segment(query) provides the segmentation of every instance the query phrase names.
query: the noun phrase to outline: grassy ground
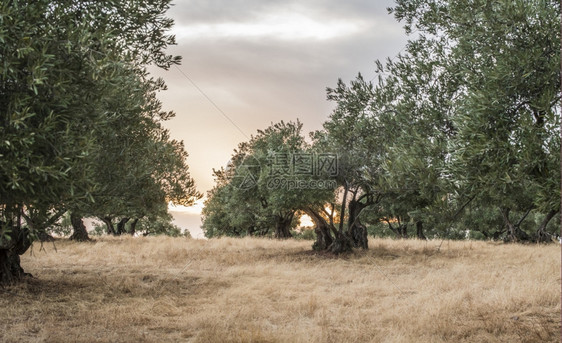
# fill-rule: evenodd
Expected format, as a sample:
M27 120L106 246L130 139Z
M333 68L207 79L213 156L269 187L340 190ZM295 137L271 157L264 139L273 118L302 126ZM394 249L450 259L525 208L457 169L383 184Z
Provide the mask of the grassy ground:
M439 242L370 240L371 249L342 258L313 254L310 248L311 242L246 239L191 240L159 237L155 238L103 238L94 243L56 242L56 249L50 244L34 247L32 256L26 254L22 259L22 266L36 277L21 284L0 290L0 341L5 342L262 342L556 342L560 340L560 246L508 245L485 242L444 242L438 252Z

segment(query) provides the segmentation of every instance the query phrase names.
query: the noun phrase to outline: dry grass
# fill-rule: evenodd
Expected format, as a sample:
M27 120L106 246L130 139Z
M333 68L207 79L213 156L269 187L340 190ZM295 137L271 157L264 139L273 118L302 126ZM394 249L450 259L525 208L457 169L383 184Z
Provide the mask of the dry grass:
M445 242L437 253L438 242L371 240L371 250L341 258L311 253L309 242L244 239L190 240L160 237L156 238L103 238L94 243L57 242L57 253L50 244L42 251L36 246L32 257L28 254L21 259L24 268L36 276L20 285L0 290L0 341L12 342L338 342L558 342L560 335L560 246L507 245L484 242Z

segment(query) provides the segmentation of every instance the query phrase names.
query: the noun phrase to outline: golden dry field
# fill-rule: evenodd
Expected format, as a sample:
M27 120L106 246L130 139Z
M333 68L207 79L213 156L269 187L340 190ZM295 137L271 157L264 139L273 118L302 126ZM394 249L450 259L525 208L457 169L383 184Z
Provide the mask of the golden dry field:
M22 267L35 276L19 285L0 289L0 342L368 342L558 342L560 338L560 246L517 245L486 242L448 242L430 241L371 239L369 251L336 258L311 252L311 241L282 241L250 238L201 240L161 237L141 238L99 238L93 243L78 243L62 240L56 242L56 251L51 243L34 246L33 253L22 256Z

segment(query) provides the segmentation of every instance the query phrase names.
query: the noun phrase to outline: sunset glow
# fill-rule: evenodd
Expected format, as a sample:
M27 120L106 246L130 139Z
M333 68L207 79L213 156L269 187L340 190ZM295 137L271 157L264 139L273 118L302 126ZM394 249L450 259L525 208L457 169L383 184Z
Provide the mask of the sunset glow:
M193 206L174 205L170 203L168 206L169 211L172 212L177 212L195 215L200 215L204 206L204 200L206 199L200 199L195 202Z
M311 217L305 214L300 217L300 227L314 227L314 223L311 218Z

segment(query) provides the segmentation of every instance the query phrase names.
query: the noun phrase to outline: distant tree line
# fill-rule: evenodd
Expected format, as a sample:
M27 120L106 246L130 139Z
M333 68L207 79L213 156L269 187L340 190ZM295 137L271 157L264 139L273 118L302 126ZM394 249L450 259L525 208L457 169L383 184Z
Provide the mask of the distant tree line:
M29 247L32 241L44 236L66 212L75 230L72 237L81 240L88 238L82 221L82 217L97 217L106 223L108 234L135 233L145 220L153 221L167 217L167 202L188 205L200 196L196 191L185 160L187 155L181 142L172 139L160 123L172 117L174 113L163 111L155 93L165 89L164 82L149 75L146 67L153 65L166 69L180 62L180 58L165 54L166 47L175 43L175 38L167 33L174 22L164 15L170 5L168 0L109 1L59 0L16 1L3 1L0 9L0 283L8 283L24 275L18 259Z
M389 10L412 37L403 52L393 59L375 63L377 75L371 82L360 75L348 84L339 80L336 87L327 89L328 98L337 105L321 130L312 133L309 142L302 136L300 123L278 123L260 132L235 150L228 167L215 171L216 185L209 193L204 210L203 228L207 237L221 236L270 235L280 238L289 237L299 215L306 212L315 222L316 241L313 248L340 253L355 247L368 248L367 233L394 237L499 239L511 242L548 242L556 235L557 227L553 219L560 213L560 2L552 0L489 1L485 0L397 0L395 6ZM267 186L275 176L275 158L291 155L293 171L280 175L287 180L333 179L338 183L335 189L293 189ZM334 153L338 160L336 174L294 175L295 156Z

